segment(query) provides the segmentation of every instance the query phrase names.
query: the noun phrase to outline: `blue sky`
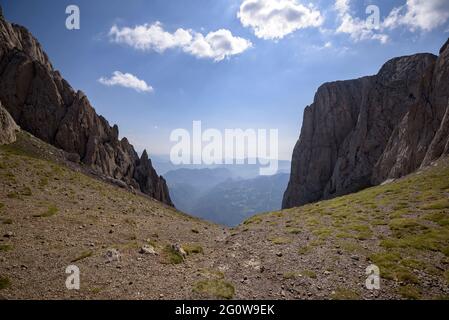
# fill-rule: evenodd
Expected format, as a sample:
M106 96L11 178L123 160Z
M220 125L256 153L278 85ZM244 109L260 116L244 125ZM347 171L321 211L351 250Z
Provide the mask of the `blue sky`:
M97 111L108 119L110 123L119 125L121 136L127 136L139 151L146 147L150 154L168 154L172 144L169 140L170 131L179 128L191 129L193 120L201 120L205 128L280 129L280 159L290 159L293 147L299 135L303 110L312 101L317 88L324 82L348 79L377 73L382 64L393 57L421 52L436 53L449 36L449 0L414 0L372 1L324 0L312 2L299 0L178 0L128 0L63 1L45 0L0 0L7 20L26 26L40 41L54 65L74 88L84 91ZM79 6L81 13L81 30L65 29L66 7L71 4ZM380 8L380 26L375 30L365 28L366 7L374 4ZM131 75L142 82L132 82L128 87L107 85L115 71ZM213 37L220 30L220 49L209 50L196 46L208 41L208 34ZM136 26L143 26L143 35L137 32ZM112 26L116 26L116 33L111 33Z

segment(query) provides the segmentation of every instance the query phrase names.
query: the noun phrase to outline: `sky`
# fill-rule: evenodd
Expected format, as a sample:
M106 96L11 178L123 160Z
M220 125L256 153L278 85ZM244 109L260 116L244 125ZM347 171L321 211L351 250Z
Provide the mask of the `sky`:
M317 88L325 82L349 79L375 74L386 61L394 57L422 52L437 53L449 36L449 1L445 0L321 0L317 1L289 0L131 0L60 1L47 0L0 0L4 15L9 21L26 26L42 44L54 66L75 89L84 91L95 109L112 124L118 124L121 137L126 136L139 152L146 148L150 155L167 155L174 143L169 140L171 131L182 128L192 130L192 121L201 121L203 128L230 129L279 129L279 159L289 160L300 132L304 107L312 103ZM80 10L80 30L66 29L66 7L75 4ZM380 17L376 20L376 7Z

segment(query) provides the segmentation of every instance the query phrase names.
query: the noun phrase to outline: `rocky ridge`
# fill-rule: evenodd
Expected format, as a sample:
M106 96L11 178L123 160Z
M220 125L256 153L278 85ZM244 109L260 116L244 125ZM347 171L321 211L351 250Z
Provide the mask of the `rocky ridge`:
M0 99L17 124L24 130L68 153L71 161L80 162L99 174L112 180L144 193L168 205L172 205L167 186L163 177L158 176L154 169L146 151L139 157L136 151L126 138L119 140L119 131L116 125L111 127L105 118L98 115L83 92L74 90L58 71L54 69L47 55L39 43L26 28L6 21L1 13L0 8Z
M442 48L438 57L432 54L419 54L392 59L383 66L377 75L354 80L326 83L318 89L313 104L305 109L302 131L293 153L291 178L283 200L283 208L289 208L358 191L367 187L380 184L387 180L399 178L430 164L434 161L449 153L449 40Z

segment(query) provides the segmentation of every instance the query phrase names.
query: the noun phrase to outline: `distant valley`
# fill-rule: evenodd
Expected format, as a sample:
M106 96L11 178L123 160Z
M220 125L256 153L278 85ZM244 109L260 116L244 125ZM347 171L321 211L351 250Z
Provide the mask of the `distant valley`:
M287 186L289 178L289 173L281 173L271 176L257 176L253 178L244 179L237 173L246 173L242 176L251 176L250 172L255 168L247 168L243 165L233 170L226 168L200 169L180 169L167 172L164 176L170 189L170 195L177 209L186 213L220 224L228 226L236 226L257 213L275 211L281 208L283 194Z

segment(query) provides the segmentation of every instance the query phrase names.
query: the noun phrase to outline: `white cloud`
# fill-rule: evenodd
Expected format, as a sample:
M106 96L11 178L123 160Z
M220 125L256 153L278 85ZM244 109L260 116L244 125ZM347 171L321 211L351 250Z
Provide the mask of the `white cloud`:
M129 73L123 73L119 71L115 71L111 78L101 77L98 81L102 84L108 86L119 86L136 90L138 92L154 92L153 88L144 81L139 79L135 76Z
M371 25L367 24L367 21L352 16L350 9L350 0L336 0L334 6L335 10L337 11L340 22L340 26L336 30L337 33L344 33L349 35L354 41L358 42L364 40L377 40L382 43L386 43L389 38L387 34L378 33L376 29Z
M229 30L223 29L208 33L205 37L203 34L190 30L179 28L173 34L164 30L160 21L153 24L146 24L130 28L128 27L120 28L114 25L108 34L113 42L126 44L136 49L147 51L151 50L161 53L168 49L180 48L185 52L199 58L208 58L218 62L223 60L228 57L242 53L252 46L251 42L242 38L233 36Z
M195 33L194 37L190 44L183 47L184 51L200 58L210 58L216 61L220 61L229 56L240 54L252 46L251 42L245 39L238 37L234 37L230 31L225 29L221 29L217 31L208 33L205 37L199 33Z
M287 35L297 30L312 27L318 27L323 24L324 19L319 10L315 9L312 5L306 6L297 2L296 0L244 0L237 15L243 26L252 28L258 38L267 39L281 39Z
M444 24L449 18L449 0L407 0L406 4L400 7L394 8L385 20L383 24L384 28L396 28L400 26L407 26L411 31L415 31L418 29L425 31L430 31Z

